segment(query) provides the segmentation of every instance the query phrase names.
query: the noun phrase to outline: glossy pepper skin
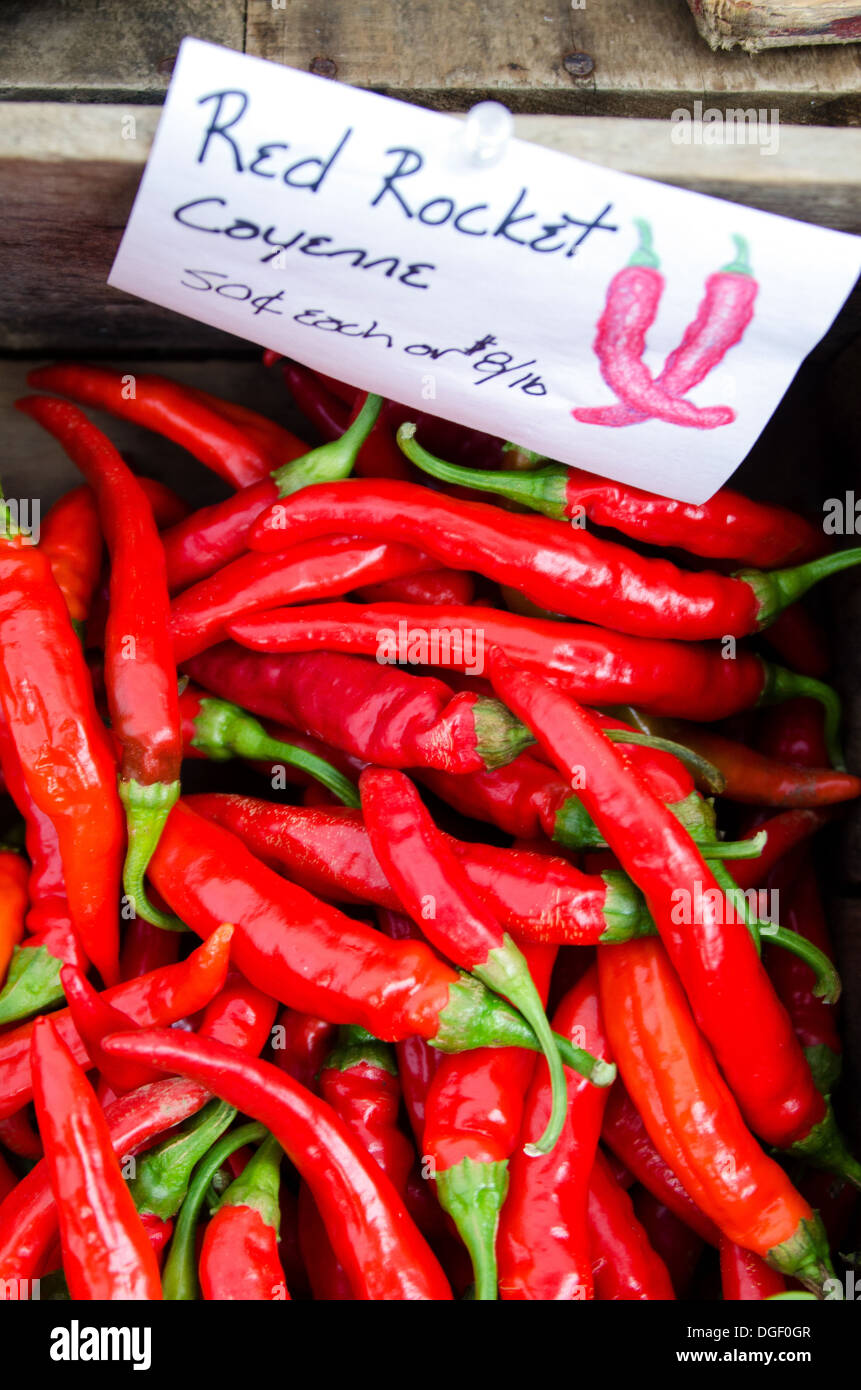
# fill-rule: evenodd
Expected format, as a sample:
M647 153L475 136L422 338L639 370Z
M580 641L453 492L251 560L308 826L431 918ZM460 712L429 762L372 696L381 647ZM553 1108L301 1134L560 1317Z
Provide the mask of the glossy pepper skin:
M29 905L28 887L29 871L23 856L14 851L0 849L0 983L4 980L14 950L24 935L25 915Z
M588 1209L590 1247L592 1254L592 1272L596 1297L603 1301L633 1301L674 1300L675 1294L669 1273L662 1259L653 1248L645 1231L635 1215L631 1197L616 1180L606 1159L598 1149L589 1180Z
M504 995L530 1023L548 1060L553 1086L553 1105L547 1129L536 1144L543 1153L553 1146L564 1124L565 1098L564 1074L539 995L523 954L473 890L468 879L425 808L413 783L400 771L368 767L361 775L359 785L364 819L375 854L404 907L433 946L496 992Z
M721 1291L724 1301L760 1301L786 1291L787 1285L785 1278L754 1253L741 1247L722 1237L720 1248Z
M535 1048L535 1036L515 1011L443 963L423 943L392 942L282 879L253 856L236 836L194 814L181 802L172 813L150 870L155 886L195 932L205 937L213 932L226 914L236 926L231 958L247 979L289 1006L339 1024L356 1023L386 1041L420 1034L442 1049L455 1051L493 1041Z
M57 1230L58 1212L48 1175L48 1163L42 1159L18 1184L0 1206L0 1278L10 1281L31 1279L39 1273L43 1259ZM171 1128L201 1109L210 1096L202 1085L179 1078L163 1079L107 1106L104 1115L114 1153L121 1160L160 1133Z
M550 1154L530 1159L520 1144L510 1163L510 1192L501 1212L498 1248L500 1298L504 1300L541 1300L568 1301L593 1298L593 1287L587 1217L588 1190L607 1094L567 1071L568 1113L560 1141ZM596 971L592 966L560 1003L553 1017L554 1029L607 1060L610 1056L599 1007ZM539 1061L526 1097L522 1135L531 1139L539 1132L549 1109L549 1091L546 1067Z
M27 378L29 386L68 397L78 403L108 412L170 438L235 487L243 487L264 478L273 467L304 454L308 447L285 430L278 429L279 448L286 451L282 457L273 456L271 448L262 439L252 437L244 423L232 422L223 411L227 403L208 404L206 396L167 378L151 374L135 374L133 378L105 366L65 363L32 371Z
M443 1054L429 1044L426 1039L415 1036L399 1040L395 1045L399 1078L404 1106L418 1151L422 1150L425 1125L427 1098L432 1080L441 1062ZM412 919L400 912L380 908L377 912L378 926L383 933L395 940L424 941L423 935Z
M695 1025L678 979L660 943L643 941L599 950L599 979L602 1010L613 1055L655 1146L679 1176L688 1192L726 1237L768 1260L778 1271L793 1275L816 1293L830 1270L826 1240L814 1212L774 1161L767 1157L750 1133L708 1047Z
M204 689L242 706L258 716L289 724L351 755L389 767L425 766L463 774L506 764L532 739L500 703L465 691L455 696L443 682L414 675L356 657L324 652L279 656L246 652L229 642L204 652L185 663L185 669Z
M520 942L583 945L622 939L653 929L637 890L619 875L586 876L560 857L455 840L443 835L474 889L503 926ZM204 794L185 798L189 808L238 835L253 853L294 882L326 900L348 903L368 902L393 911L401 906L374 854L359 811L338 807L295 807L227 794Z
M706 571L696 573L679 570L667 560L638 557L624 547L577 530L557 527L550 519L510 514L483 503L451 499L412 483L348 480L306 489L299 495L273 504L251 529L250 548L262 551L279 550L298 542L340 532L372 539L376 537L418 546L449 567L476 571L501 584L517 589L541 608L638 635L693 640L746 635L761 628L820 579L859 562L859 550L839 552L787 571L742 571L736 578Z
M202 1290L205 1300L286 1301L290 1299L278 1253L280 1214L278 1202L280 1164L283 1152L271 1135L258 1149L241 1174L227 1190L205 1231L200 1257L199 1271Z
M95 498L91 489L84 485L67 492L50 508L41 525L39 545L49 562L53 574L66 602L70 617L79 632L83 631L100 576L102 556L102 538Z
M109 985L117 979L119 886L123 831L114 760L96 709L89 674L64 601L45 557L22 537L7 535L0 550L0 703L30 797L56 831L70 916L86 954Z
M283 1008L278 1017L277 1031L273 1038L272 1062L304 1087L317 1093L319 1073L326 1058L334 1046L338 1031L337 1026L317 1017L289 1008Z
M312 542L276 556L243 555L181 593L171 604L170 627L176 661L180 663L223 640L228 622L259 609L270 609L285 603L301 603L347 593L365 583L374 584L428 568L435 563L411 547L383 542L355 541L347 537L334 537Z
M473 578L467 572L450 569L433 569L371 584L364 583L356 589L356 597L365 603L407 603L416 605L463 606L472 603L475 588Z
M163 968L103 991L102 1000L130 1017L136 1025L170 1024L195 1013L208 1004L224 985L233 928L226 926L212 932L212 937L181 963ZM31 1099L30 1049L34 1025L31 1021L0 1036L0 1116L12 1115ZM64 1008L51 1015L52 1024L78 1064L86 1065L87 1051L73 1024L70 1011Z
M101 525L111 559L110 602L105 637L105 677L113 733L120 746L120 796L127 813L128 847L123 876L124 890L137 912L160 925L169 925L147 902L143 887L144 872L166 816L178 797L182 748L175 663L168 633L169 605L162 547L147 497L113 445L76 406L45 398L29 398L16 404L56 437L95 491Z
M390 633L390 646L403 631L405 652L439 649L441 666L460 671L475 666L474 655L495 642L511 657L589 705L633 704L651 712L703 721L719 720L760 703L766 704L808 690L828 700L827 688L769 664L747 649L739 649L734 660L724 660L719 646L629 635L588 625L512 614L499 609L374 601L372 605L334 603L254 613L246 609L229 623L229 635L252 649L286 652L320 649L376 656L380 650L381 633ZM281 556L283 564L296 552L292 549ZM253 562L248 558L240 562L250 569ZM417 584L429 576L414 575Z
M445 1300L451 1297L449 1286L434 1256L415 1227L390 1182L330 1108L271 1065L239 1056L230 1048L186 1034L156 1030L115 1037L108 1045L121 1055L144 1057L166 1070L177 1071L213 1088L226 1102L237 1105L267 1126L310 1187L337 1257L347 1271L357 1297L363 1300Z
M35 1105L53 1192L58 1205L64 1270L72 1299L160 1300L161 1292L157 1263L114 1154L109 1128L91 1087L49 1019L39 1019L34 1029L32 1046Z
M689 835L651 793L619 747L608 742L588 713L568 698L519 671L500 655L491 653L493 686L532 727L545 751L570 776L585 768L581 798L624 868L643 891L657 928L681 979L697 1019L750 1126L765 1141L785 1148L804 1139L815 1145L831 1138L825 1104L817 1091L785 1010L776 996L744 922L724 911L725 898ZM680 909L679 890L688 895Z

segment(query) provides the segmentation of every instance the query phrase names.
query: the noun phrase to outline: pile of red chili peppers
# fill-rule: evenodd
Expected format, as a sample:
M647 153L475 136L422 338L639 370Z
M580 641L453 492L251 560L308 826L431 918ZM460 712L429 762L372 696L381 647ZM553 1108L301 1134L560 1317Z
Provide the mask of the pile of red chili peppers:
M840 760L840 703L828 680L829 652L802 599L815 582L859 561L801 516L725 489L696 507L599 479L268 356L306 420L308 442L250 409L163 378L71 363L35 370L20 409L50 434L83 476L29 536L6 504L0 547L0 1285L5 1296L124 1300L640 1300L838 1297L861 1171L840 1133L830 1100L840 1078L839 986L817 874L820 836L861 789ZM195 511L171 489L132 470L111 441L109 415L178 444L223 481L225 499ZM709 353L692 325L683 363L690 377Z

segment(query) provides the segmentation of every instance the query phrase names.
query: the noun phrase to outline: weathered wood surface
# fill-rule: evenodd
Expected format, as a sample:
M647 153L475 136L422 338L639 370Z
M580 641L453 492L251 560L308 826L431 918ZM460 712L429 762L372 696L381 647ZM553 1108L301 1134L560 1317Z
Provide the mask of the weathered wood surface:
M236 343L220 332L108 288L105 281L125 224L159 116L157 108L102 104L0 103L0 256L5 270L0 280L0 350L108 352L119 341L133 350L162 352L229 351ZM756 146L680 146L672 143L668 122L573 117L517 116L516 133L523 138L619 169L844 230L861 232L861 130L782 126L778 151L765 157Z
M766 48L828 44L844 44L861 40L861 7L858 0L753 0L688 0L699 31L713 49L742 48L748 52L756 52Z
M662 118L696 98L717 107L778 107L783 121L830 125L861 119L861 69L856 48L838 46L773 50L755 57L741 51L713 53L702 41L685 0L492 0L275 0L95 0L5 0L0 7L0 99L160 103L181 37L187 33L306 70L312 67L348 82L443 109L462 109L483 98L497 97L518 111Z

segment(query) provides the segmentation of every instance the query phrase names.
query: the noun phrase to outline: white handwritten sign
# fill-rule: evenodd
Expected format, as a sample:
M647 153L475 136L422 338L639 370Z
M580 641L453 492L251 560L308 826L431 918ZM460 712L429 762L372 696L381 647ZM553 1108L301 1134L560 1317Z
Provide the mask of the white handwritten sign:
M150 158L110 278L111 285L284 353L347 382L501 436L553 458L693 503L707 500L747 454L805 357L835 317L861 269L861 240L619 173L514 139L493 167L481 167L466 148L461 121L191 39L184 40Z

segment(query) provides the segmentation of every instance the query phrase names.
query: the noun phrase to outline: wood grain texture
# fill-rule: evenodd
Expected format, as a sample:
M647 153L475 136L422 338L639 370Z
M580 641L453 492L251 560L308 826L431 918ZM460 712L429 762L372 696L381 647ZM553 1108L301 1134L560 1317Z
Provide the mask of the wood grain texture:
M5 272L0 279L0 349L20 351L89 351L121 341L141 352L229 351L227 335L108 288L105 281L125 224L159 116L156 108L106 104L0 103L0 254ZM766 157L754 146L674 146L667 122L572 117L517 116L514 129L520 137L618 169L840 229L861 232L861 130L784 126L777 153Z
M518 111L664 117L696 96L708 106L779 106L782 121L828 124L861 119L861 61L858 50L838 47L770 52L755 58L743 52L713 53L703 44L685 0L588 0L579 8L564 0L460 0L445 7L439 0L285 0L285 8L273 8L272 0L248 0L246 51L306 70L319 58L334 65L338 79L441 109L463 109L479 99L496 97ZM583 77L573 76L564 66L567 55L587 55L593 68Z
M861 40L861 6L857 0L753 0L688 0L699 31L713 49L728 49L738 46L749 52L756 52L766 48L827 44L843 44Z
M160 102L167 87L180 42L187 33L242 51L245 25L245 0L117 0L4 0L0 8L0 98Z

